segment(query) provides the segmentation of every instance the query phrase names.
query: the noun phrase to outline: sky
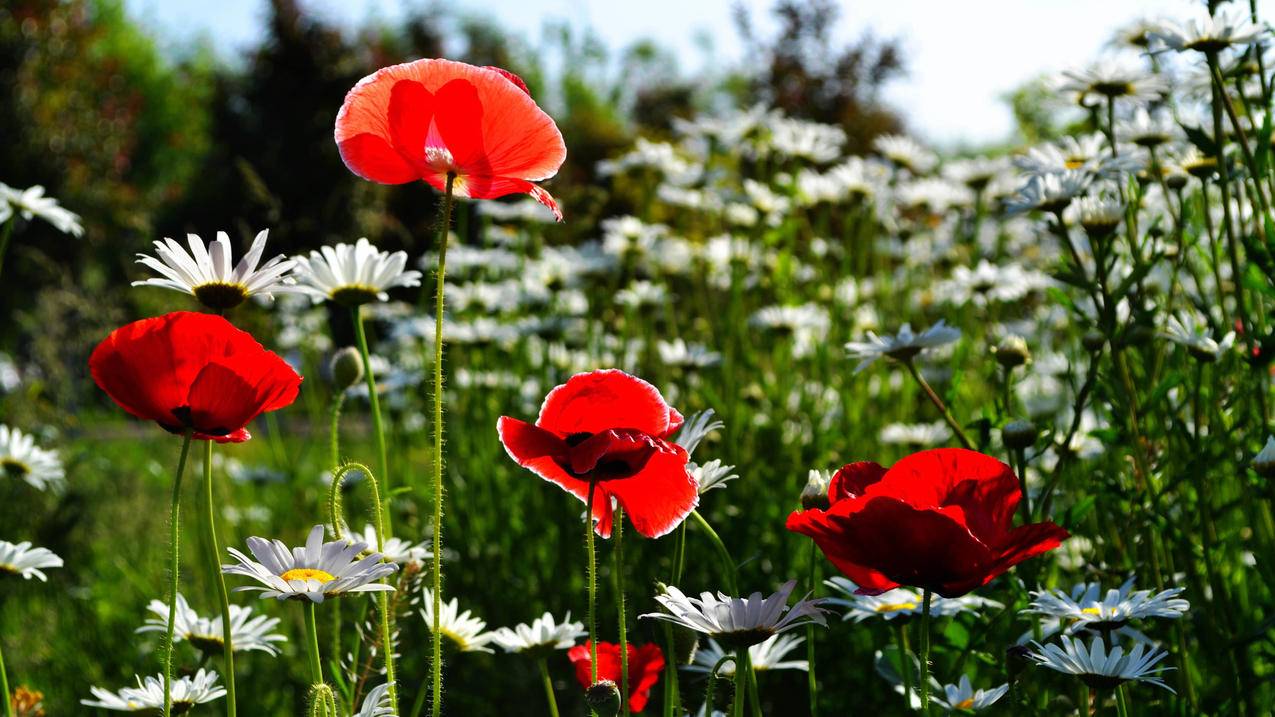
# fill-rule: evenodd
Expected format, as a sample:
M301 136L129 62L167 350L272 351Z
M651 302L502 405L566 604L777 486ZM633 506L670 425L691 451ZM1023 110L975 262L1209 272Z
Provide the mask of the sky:
M1115 28L1141 16L1187 16L1199 0L849 0L844 5L833 36L846 42L870 30L879 37L896 38L902 45L909 75L889 87L884 99L902 112L910 128L926 141L946 147L992 143L1006 138L1012 133L1013 118L1002 96L1029 79L1085 64L1103 51ZM447 7L493 18L503 27L536 45L547 22L567 20L574 28L590 28L614 50L641 39L652 39L673 51L690 73L706 63L701 38L712 38L714 62L741 62L742 48L732 21L733 0L451 0ZM163 34L165 43L176 46L201 35L209 37L221 56L233 59L261 37L267 0L125 0L130 14ZM303 7L326 18L353 23L372 18L390 22L427 0L299 0ZM742 0L763 30L774 0Z

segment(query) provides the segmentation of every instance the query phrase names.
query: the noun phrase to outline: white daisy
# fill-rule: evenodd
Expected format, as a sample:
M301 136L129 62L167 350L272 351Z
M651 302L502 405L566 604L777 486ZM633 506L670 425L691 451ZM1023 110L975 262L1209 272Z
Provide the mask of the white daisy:
M724 427L724 422L715 419L715 411L711 408L687 416L682 425L674 435L672 441L685 449L688 455L692 455L700 443L710 434Z
M873 148L884 157L897 165L907 169L914 174L921 175L929 173L937 165L937 156L911 138L903 135L883 135L876 138L873 143Z
M165 705L164 676L157 676L137 677L138 686L134 688L124 688L116 692L92 686L90 690L96 700L80 700L84 706L116 711L158 713ZM218 673L201 668L193 677L187 676L175 679L170 686L173 715L187 712L196 705L210 702L225 696L225 689L217 685Z
M377 581L395 572L399 568L394 563L384 562L381 553L369 552L364 558L356 558L369 547L361 542L351 543L341 540L323 543L324 527L317 524L310 532L305 546L289 549L282 541L253 537L248 538L247 546L257 560L253 560L234 548L227 549L240 564L223 566L223 573L245 576L260 582L264 586L243 586L235 591L258 590L263 598L290 599L308 599L318 604L330 597L339 597L349 593L380 591L393 591L395 587Z
M688 472L695 481L698 487L698 493L702 495L713 488L724 488L727 482L739 478L737 474L733 473L735 466L731 465L724 465L720 459L715 459L702 464L692 462L688 463L687 468Z
M1169 655L1165 651L1138 643L1127 654L1121 646L1115 646L1108 652L1102 637L1094 637L1088 649L1081 640L1064 635L1060 637L1061 645L1033 643L1037 651L1029 653L1029 657L1041 666L1079 677L1086 685L1099 689L1111 689L1125 682L1142 682L1158 686L1174 692L1161 678L1162 673L1175 668L1156 665Z
M369 691L360 708L352 717L394 717L394 711L389 692L389 684L381 684Z
M957 341L961 335L959 330L945 324L941 318L936 324L919 333L914 333L910 324L904 324L896 335L879 336L871 331L867 331L867 340L848 342L845 346L851 358L860 359L854 372L859 373L883 356L899 361L909 361L924 350L948 344Z
M722 355L700 344L689 344L679 337L671 341L657 340L657 349L661 360L665 365L693 368L702 368L721 364Z
M65 480L65 472L56 452L37 447L33 437L7 425L0 424L0 476L13 479L20 479L38 490L49 488L57 489L63 487Z
M491 640L509 653L528 652L549 652L553 650L569 649L575 645L577 639L588 634L581 622L572 622L569 611L561 623L557 622L551 613L546 612L529 626L523 622L513 628L501 627L491 633Z
M230 605L231 638L235 652L257 650L278 656L279 650L273 643L286 642L287 638L281 634L270 632L278 626L280 619L253 613L252 608L235 605ZM186 639L197 649L206 653L220 653L224 648L222 615L211 618L203 618L191 608L182 594L178 593L176 597L176 613L174 621L174 643ZM147 608L153 615L136 632L166 632L169 613L167 603L152 599Z
M907 588L896 588L877 595L857 595L858 585L846 578L838 576L825 580L824 584L845 596L826 599L826 604L848 608L841 619L859 622L874 618L889 620L919 616L923 613L923 593ZM1004 607L999 602L971 595L954 598L931 595L931 617L948 617L963 613L977 614L980 609Z
M18 575L28 580L34 577L42 581L47 581L47 577L41 569L63 567L63 560L51 551L41 547L32 547L32 543L25 541L15 544L5 541L0 541L0 574L7 573Z
M1173 121L1171 116L1166 113L1150 113L1144 108L1139 108L1130 119L1117 123L1117 136L1124 140L1142 147L1153 148L1167 143L1175 139L1180 135L1181 131Z
M1123 628L1131 621L1149 618L1180 619L1190 608L1189 600L1179 597L1184 588L1172 588L1157 592L1146 590L1134 591L1134 578L1132 577L1119 587L1103 591L1099 583L1083 583L1075 585L1069 593L1058 590L1032 592L1033 601L1023 613L1041 615L1049 618L1044 626L1045 633L1050 635L1066 623L1065 633L1070 635L1082 630L1113 630Z
M432 552L426 546L426 542L413 543L396 537L391 537L384 541L382 556L391 562L401 565L409 563L422 563L432 557ZM373 551L377 544L377 534L375 526L367 524L362 532L361 541ZM347 538L348 543L354 538Z
M420 285L421 272L406 269L407 255L404 251L390 252L379 251L365 238L361 238L353 245L341 243L334 247L326 246L304 258L298 259L295 275L303 290L310 295L315 303L329 299L348 306L388 300L387 290L396 287L415 287Z
M1008 682L992 689L982 689L974 690L968 677L963 674L957 684L947 684L942 687L944 697L933 700L942 708L954 711L962 711L977 712L986 709L999 700L1008 692L1009 688Z
M1202 12L1195 17L1184 22L1166 21L1151 35L1170 49L1181 52L1194 50L1204 53L1217 53L1229 47L1248 45L1258 41L1267 33L1267 28L1253 22L1248 11L1239 7L1229 5L1220 8L1212 15Z
M812 623L826 626L821 599L801 600L789 608L787 601L796 584L796 580L790 580L767 598L757 591L746 598L731 597L719 592L715 594L704 592L697 598L688 597L674 586L666 587L664 593L654 597L669 613L648 613L639 617L664 620L716 638L731 648L755 645L774 635Z
M1188 317L1170 316L1166 323L1165 329L1162 335L1171 341L1186 348L1193 358L1205 362L1214 362L1235 344L1235 332L1228 332L1219 339L1215 339L1203 330L1195 327L1201 322L1193 322Z
M893 423L883 427L879 434L880 442L887 445L929 446L943 445L951 436L951 430L943 420L933 423L910 424L898 423Z
M27 220L37 217L49 223L63 233L78 237L83 234L83 228L78 215L61 207L55 198L44 195L44 187L36 185L24 190L20 190L0 183L0 204L8 208L2 219L6 219L17 213Z
M784 660L785 657L804 642L804 637L792 634L778 634L748 648L751 665L755 671L790 669L807 671L809 667L807 660ZM688 672L709 673L727 653L716 640L709 638L707 644L696 650L692 664L681 667ZM718 674L729 677L734 675L734 661L727 661L718 670Z
M279 255L258 266L264 251L269 230L262 230L255 237L247 253L233 267L230 241L226 232L220 231L206 247L199 235L187 234L188 251L170 237L154 243L156 257L139 253L137 262L159 273L161 277L132 282L132 286L154 286L191 294L209 309L220 310L234 308L251 296L261 296L271 300L274 293L303 293L288 274L296 264L295 260Z
M1087 172L1078 170L1067 170L1045 174L1032 175L1016 195L1004 201L1007 214L1013 215L1035 210L1056 213L1065 209L1076 198L1084 194L1092 182L1093 175Z
M1144 64L1123 56L1099 59L1085 68L1063 72L1058 88L1061 92L1073 92L1083 95L1097 95L1102 98L1152 100L1167 92L1167 84L1163 78L1149 72Z
M441 602L441 610L439 622L439 630L443 636L449 639L460 652L495 652L487 645L496 640L496 632L484 632L486 625L485 620L472 615L470 610L460 611L457 597L450 600ZM420 599L423 606L420 613L428 629L433 630L434 623L433 602L433 593L430 588L424 587Z

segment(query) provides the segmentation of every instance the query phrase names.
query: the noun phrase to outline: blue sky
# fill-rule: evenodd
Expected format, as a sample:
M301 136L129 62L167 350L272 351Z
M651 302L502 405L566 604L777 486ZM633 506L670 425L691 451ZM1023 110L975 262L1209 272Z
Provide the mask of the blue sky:
M1031 77L1084 63L1103 49L1114 28L1140 16L1185 15L1199 0L880 0L857 0L847 3L834 35L849 40L867 29L901 40L910 69L909 76L891 88L887 99L904 113L913 129L927 140L944 145L991 142L1004 138L1011 130L1013 118L1000 96ZM489 15L510 31L536 43L547 21L568 19L575 27L590 27L613 49L636 40L650 38L675 51L689 69L702 66L704 55L698 38L711 36L718 61L740 61L741 48L731 18L734 0L481 0L453 0L448 6L468 13ZM174 47L198 35L208 35L223 56L231 58L259 38L267 3L261 0L125 0L131 15L158 29ZM303 7L327 17L354 23L371 17L392 22L408 8L422 5L426 0L300 0ZM757 19L766 19L772 0L743 0Z

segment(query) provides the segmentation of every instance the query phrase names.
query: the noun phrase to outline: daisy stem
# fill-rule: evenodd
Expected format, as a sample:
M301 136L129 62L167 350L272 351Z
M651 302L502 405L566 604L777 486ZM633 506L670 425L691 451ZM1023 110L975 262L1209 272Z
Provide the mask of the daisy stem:
M621 670L620 671L620 689L621 705L620 714L628 714L628 646L627 639L623 558L622 544L623 526L623 508L617 507L613 520L615 576Z
M211 550L212 567L217 585L222 619L223 663L223 676L226 692L226 708L228 717L235 717L237 711L232 631L228 592L219 561L220 550L215 523L212 472L213 441L205 441L204 464L205 500L205 529Z
M443 466L443 388L443 330L446 256L451 220L455 174L449 171L446 181L441 221L439 226L435 318L433 376L433 455L432 460L434 476L433 555L432 575L433 581L433 624L431 633L432 651L432 695L431 712L434 717L441 715L442 693L442 647L441 618L442 564Z
M3 658L3 652L0 648L0 699L3 699L5 717L14 717L14 712L12 700L9 687L8 680Z
M764 717L762 713L760 697L755 671L751 662L751 654L746 647L743 651L745 671L748 682L748 687L751 694L751 700L750 704L752 717Z
M745 671L747 648L736 649L735 670L735 692L733 706L733 713L734 717L743 717L745 709L745 704L748 692Z
M974 445L951 413L947 406L920 373L910 359L902 362L915 380L927 395L930 400L940 412L943 418L953 431L964 448L973 449Z
M1115 693L1117 709L1119 717L1129 717L1129 708L1123 685L1116 687L1114 691Z
M16 215L4 223L0 230L0 271L2 271L4 259L12 236L13 227L16 222Z
M737 587L736 566L725 545L711 526L697 510L692 510L691 515L709 536L717 550L725 568L727 580L733 596L738 596L739 592Z
M896 630L896 639L904 687L905 705L910 705L911 696L914 690L910 657L908 653L906 627L900 620Z
M593 507L596 489L596 481L590 479L585 520L588 581L588 608L590 655L590 685L597 683L597 633L596 610L596 591L597 587L593 516Z
M1244 275L1239 259L1236 232L1233 225L1230 186L1230 173L1226 162L1222 121L1222 97L1225 91L1214 83L1212 100L1213 134L1219 179L1218 185L1222 195L1223 222L1227 240L1228 257L1231 264L1235 296L1236 312L1245 336L1253 346L1253 327L1248 318L1242 279ZM1211 72L1218 66L1218 58L1216 52L1206 52L1206 58Z
M382 478L386 483L387 493L390 487L387 450L383 423L376 386L376 379L370 361L368 346L360 306L356 306L351 309L353 322L356 334L356 339L364 369L364 375L368 392L374 433L377 446Z
M545 691L551 717L559 717L559 711L551 678L547 666L546 661L543 657L537 660Z
M316 604L312 601L306 600L306 645L312 684L317 685L323 684L322 668L318 643L318 634L316 616Z
M923 715L930 715L930 687L929 682L930 666L929 662L930 648L930 622L932 593L930 589L926 588L923 593L923 607L920 640L921 644L920 667L919 679L922 711Z
M808 674L809 710L810 717L818 717L818 699L815 665L816 652L814 643L815 633L814 625L809 623L806 627ZM808 557L808 580L810 587L811 595L815 596L819 584L817 578L818 563L817 558L817 544L811 541L809 546Z
M173 640L176 610L175 605L179 581L179 507L181 484L192 438L192 429L187 429L183 436L183 442L172 490L170 508L170 534L169 538L170 560L170 579L168 599L168 617L166 627L164 646L164 698L163 717L170 717L172 706L171 688L173 668Z

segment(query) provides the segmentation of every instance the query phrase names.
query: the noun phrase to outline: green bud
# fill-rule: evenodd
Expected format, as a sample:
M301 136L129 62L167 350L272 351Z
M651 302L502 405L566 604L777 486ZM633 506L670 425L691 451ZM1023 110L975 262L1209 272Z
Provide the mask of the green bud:
M358 350L353 347L346 347L337 351L332 357L330 365L333 384L339 390L345 390L362 380L364 373L364 368L361 356Z
M616 683L610 680L600 680L586 690L586 703L601 717L616 717L621 707L621 696Z

